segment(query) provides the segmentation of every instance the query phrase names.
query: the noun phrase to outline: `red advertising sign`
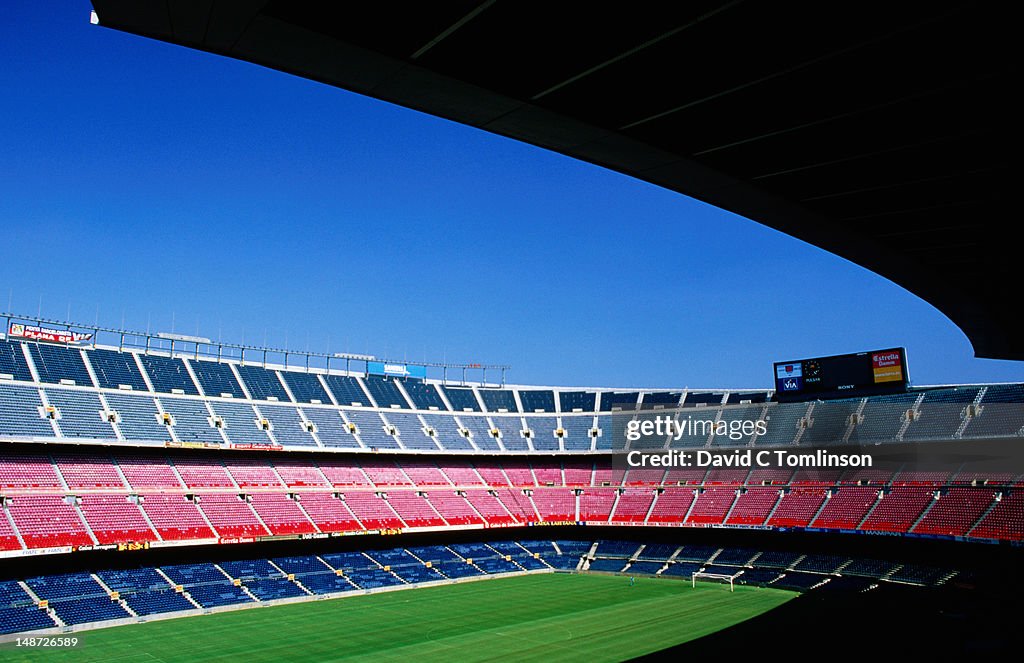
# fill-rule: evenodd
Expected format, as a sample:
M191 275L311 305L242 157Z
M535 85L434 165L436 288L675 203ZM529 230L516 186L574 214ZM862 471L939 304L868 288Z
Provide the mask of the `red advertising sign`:
M899 352L892 351L872 354L872 362L874 381L877 383L898 381L903 379L903 375L901 357Z
M62 343L67 344L90 340L93 337L91 333L74 332L70 330L59 330L46 328L18 323L12 323L9 329L8 336L47 342Z

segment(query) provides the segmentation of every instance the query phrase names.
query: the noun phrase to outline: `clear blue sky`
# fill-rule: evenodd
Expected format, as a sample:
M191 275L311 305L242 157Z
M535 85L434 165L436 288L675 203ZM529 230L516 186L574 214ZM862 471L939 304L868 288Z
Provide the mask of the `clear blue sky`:
M509 363L516 383L627 387L770 387L772 361L906 345L915 384L1024 380L1024 364L975 359L965 336L938 311L895 285L855 265L735 215L605 170L493 135L256 66L89 25L90 3L78 0L6 5L0 33L0 308L64 319L165 331L301 349L365 352L402 359Z

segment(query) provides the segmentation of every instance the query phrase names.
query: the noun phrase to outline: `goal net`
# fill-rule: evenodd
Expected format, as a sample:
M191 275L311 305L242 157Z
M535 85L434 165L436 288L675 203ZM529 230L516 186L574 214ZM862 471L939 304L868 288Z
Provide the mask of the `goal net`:
M699 571L692 573L692 587L695 588L697 579L707 580L724 584L726 583L729 585L730 591L734 592L734 579L740 575L740 572L732 575L725 574L704 572Z

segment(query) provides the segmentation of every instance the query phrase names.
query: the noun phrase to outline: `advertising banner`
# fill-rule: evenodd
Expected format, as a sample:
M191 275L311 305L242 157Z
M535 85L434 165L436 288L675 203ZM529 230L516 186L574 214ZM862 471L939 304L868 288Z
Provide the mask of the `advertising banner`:
M9 328L8 336L33 340L68 344L91 340L93 334L89 333L74 332L69 330L60 330L16 323L12 323Z
M426 368L422 366L418 366L398 363L388 363L376 361L371 361L367 363L367 373L375 375L392 376L409 378L426 379Z

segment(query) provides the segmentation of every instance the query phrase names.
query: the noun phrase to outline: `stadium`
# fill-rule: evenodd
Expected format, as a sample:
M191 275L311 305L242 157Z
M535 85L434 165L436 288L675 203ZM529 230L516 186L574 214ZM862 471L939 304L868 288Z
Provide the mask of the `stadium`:
M702 432L637 440L645 452L802 448L851 440L900 448L1018 437L1024 422L1024 385L923 387L894 395L787 403L774 401L769 392L618 392L440 382L408 375L425 367L343 358L360 369L305 368L331 356L288 355L287 366L266 361L263 350L80 326L60 331L51 320L7 321L0 389L4 451L0 467L5 517L1 531L5 569L3 630L53 633L265 605L303 604L312 599L508 576L535 593L534 576L569 571L658 579L676 578L675 589L719 579L740 590L758 586L767 605L788 600L793 592L886 595L887 591L980 592L994 568L975 565L1024 538L1024 500L1014 471L975 468L970 461L945 470L923 470L915 458L837 470L767 467L617 468L610 458L628 442L614 438L615 420L673 411L681 419L697 409L720 421L755 420L771 424L742 440ZM899 535L917 545L905 548L857 534ZM963 546L964 554L946 557L950 545ZM69 571L52 574L54 559ZM747 616L746 605L725 608Z
M775 362L770 388L593 388L511 382L507 364L460 363L250 344L8 311L0 319L0 660L285 660L298 659L618 660L688 654L764 656L908 655L944 658L1019 651L1017 567L1024 547L1024 382L914 384L904 347ZM1014 287L991 222L989 243L977 250L946 241L959 232L948 220L968 208L960 199L934 203L926 220L908 200L938 195L924 174L909 192L896 182L858 183L846 206L887 210L884 222L926 242L878 247L869 228L844 224L805 190L839 175L749 188L735 168L762 158L754 151L650 169L653 152L675 149L672 126L638 137L621 128L596 142L580 140L593 98L556 95L567 83L545 89L531 109L503 107L524 83L501 67L482 75L469 64L497 14L506 24L525 25L530 12L490 2L401 9L412 28L391 34L379 7L352 8L346 24L312 3L240 2L228 6L94 1L94 24L236 58L394 102L555 150L730 209L863 264L928 300L962 328L981 357L1021 359L1020 331L1004 303ZM897 34L901 48L939 40L980 20L966 8L926 18L897 16L879 35L856 23L841 28L872 49ZM732 2L654 21L681 20L704 41L753 22L764 8L729 19ZM979 186L974 169L935 179L937 189L971 186L973 213L998 210L1006 192ZM641 41L654 18L606 18L626 42ZM905 178L905 168L935 165L931 142L880 176ZM785 149L816 149L850 127L795 138ZM875 130L908 110L879 103L870 107ZM965 67L967 80L989 92L1003 79ZM967 141L946 144L953 159L985 142L969 131ZM622 75L618 55L586 75ZM569 26L577 10L552 9L552 25ZM777 63L769 82L802 70ZM467 50L451 55L437 46L449 39ZM984 174L999 181L1003 161L994 161ZM401 75L391 66L404 57L412 65ZM963 281L991 283L975 292Z

